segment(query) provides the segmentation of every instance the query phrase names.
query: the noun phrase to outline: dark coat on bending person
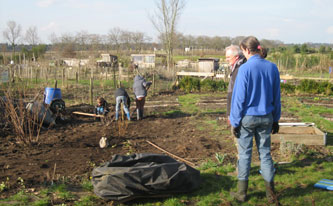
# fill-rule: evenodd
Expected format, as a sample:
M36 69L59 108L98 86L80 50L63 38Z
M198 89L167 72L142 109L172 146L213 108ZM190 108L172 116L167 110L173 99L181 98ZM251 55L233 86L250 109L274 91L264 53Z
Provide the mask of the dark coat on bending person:
M115 98L117 98L119 96L125 96L127 101L126 104L127 102L127 106L129 109L131 101L129 96L125 89L123 88L118 88L115 93Z

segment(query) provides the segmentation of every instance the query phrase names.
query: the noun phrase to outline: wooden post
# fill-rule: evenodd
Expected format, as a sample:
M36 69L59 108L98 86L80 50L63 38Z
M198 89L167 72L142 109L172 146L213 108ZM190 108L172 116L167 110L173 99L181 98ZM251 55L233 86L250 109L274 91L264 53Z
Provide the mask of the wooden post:
M36 66L35 73L35 84L39 83L38 82L38 72L39 74L38 69Z
M79 61L78 71L77 69L78 76L78 80L80 80L80 72L81 66L80 68L80 63Z
M95 77L94 76L94 67L91 67L91 78Z
M33 75L33 67L31 65L30 70L30 78L29 78L32 83Z
M54 79L57 80L57 67L55 67L54 70Z
M65 75L65 70L66 69L62 68L62 87L64 87Z
M93 78L90 78L90 104L93 105Z
M155 94L155 70L153 70L153 83L152 81L153 85L153 94Z
M8 76L8 84L10 88L11 86L11 66L13 65L9 65L8 70L8 74L7 72Z
M116 73L116 70L114 66L113 69L113 78L114 88L116 89L117 88L116 81L116 75L115 77Z
M46 67L45 78L48 83L48 79L49 69L50 68Z
M78 84L78 73L76 71L75 74L76 84Z

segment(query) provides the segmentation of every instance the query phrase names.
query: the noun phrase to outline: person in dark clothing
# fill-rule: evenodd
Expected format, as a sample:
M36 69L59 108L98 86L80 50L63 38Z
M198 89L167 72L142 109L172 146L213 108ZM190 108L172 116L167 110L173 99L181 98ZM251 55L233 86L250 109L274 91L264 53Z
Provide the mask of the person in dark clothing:
M225 49L226 51L226 61L229 63L230 67L230 78L228 86L227 101L227 124L230 125L230 113L232 94L234 85L238 71L239 67L244 63L246 62L246 59L242 53L238 45L230 45ZM237 149L238 147L237 138L234 138L234 142ZM232 131L232 126L231 129Z
M240 43L240 47L248 62L241 65L238 72L233 91L230 115L230 122L233 128L233 133L238 141L238 152L239 156L238 165L238 191L231 194L235 199L242 202L246 201L248 185L248 179L250 174L253 140L254 136L259 154L261 173L266 185L266 196L269 202L278 204L277 198L274 191L274 167L271 155L271 138L270 134L278 133L279 129L279 121L281 113L280 86L280 76L277 66L272 62L265 60L267 54L267 50L263 48L257 38L249 36Z
M97 105L95 107L95 114L100 115L106 115L109 111L109 109L107 107L107 101L102 97L98 97L97 100Z
M246 62L246 59L242 53L242 52L239 47L240 46L234 45L230 45L225 49L226 51L226 61L229 63L230 67L230 79L228 87L227 102L227 110L228 120L228 124L230 124L230 119L229 121L230 114L231 100L234 84L238 71L239 67L244 63Z
M123 103L123 108L125 113L128 120L130 120L130 114L129 110L130 104L130 99L128 95L128 94L124 88L118 88L115 92L116 103L115 120L118 120L119 116L120 104Z
M135 93L136 102L137 116L137 120L139 120L143 118L144 107L145 101L145 97L147 96L147 92L152 83L153 82L146 82L146 81L142 76L138 75L136 75L134 79L133 87L134 95Z

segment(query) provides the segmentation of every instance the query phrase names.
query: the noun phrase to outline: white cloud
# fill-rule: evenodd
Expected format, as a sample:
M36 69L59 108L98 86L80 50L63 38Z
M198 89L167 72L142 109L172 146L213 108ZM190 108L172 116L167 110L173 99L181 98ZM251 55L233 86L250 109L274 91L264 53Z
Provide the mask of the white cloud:
M327 28L326 31L328 34L333 34L333 26L331 26Z
M53 31L57 29L58 27L58 25L54 22L50 22L49 24L41 28L41 31Z
M57 0L41 0L37 2L37 6L42 7L48 7L55 3Z

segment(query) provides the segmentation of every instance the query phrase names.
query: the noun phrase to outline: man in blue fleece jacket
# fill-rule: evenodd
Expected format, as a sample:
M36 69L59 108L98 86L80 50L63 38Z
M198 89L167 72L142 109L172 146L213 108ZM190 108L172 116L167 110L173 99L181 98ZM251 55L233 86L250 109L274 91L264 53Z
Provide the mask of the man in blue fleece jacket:
M243 203L246 199L248 180L251 164L253 141L254 136L259 153L262 175L266 185L266 195L270 204L277 200L274 191L274 168L271 153L271 133L277 133L279 129L278 123L281 113L280 90L280 79L278 69L276 65L264 59L267 55L267 51L261 46L259 41L255 37L251 36L246 38L241 42L240 46L247 61L239 69L234 88L232 98L230 118L230 122L233 128L233 133L238 139L238 150L239 154L238 167L238 192L230 194Z

